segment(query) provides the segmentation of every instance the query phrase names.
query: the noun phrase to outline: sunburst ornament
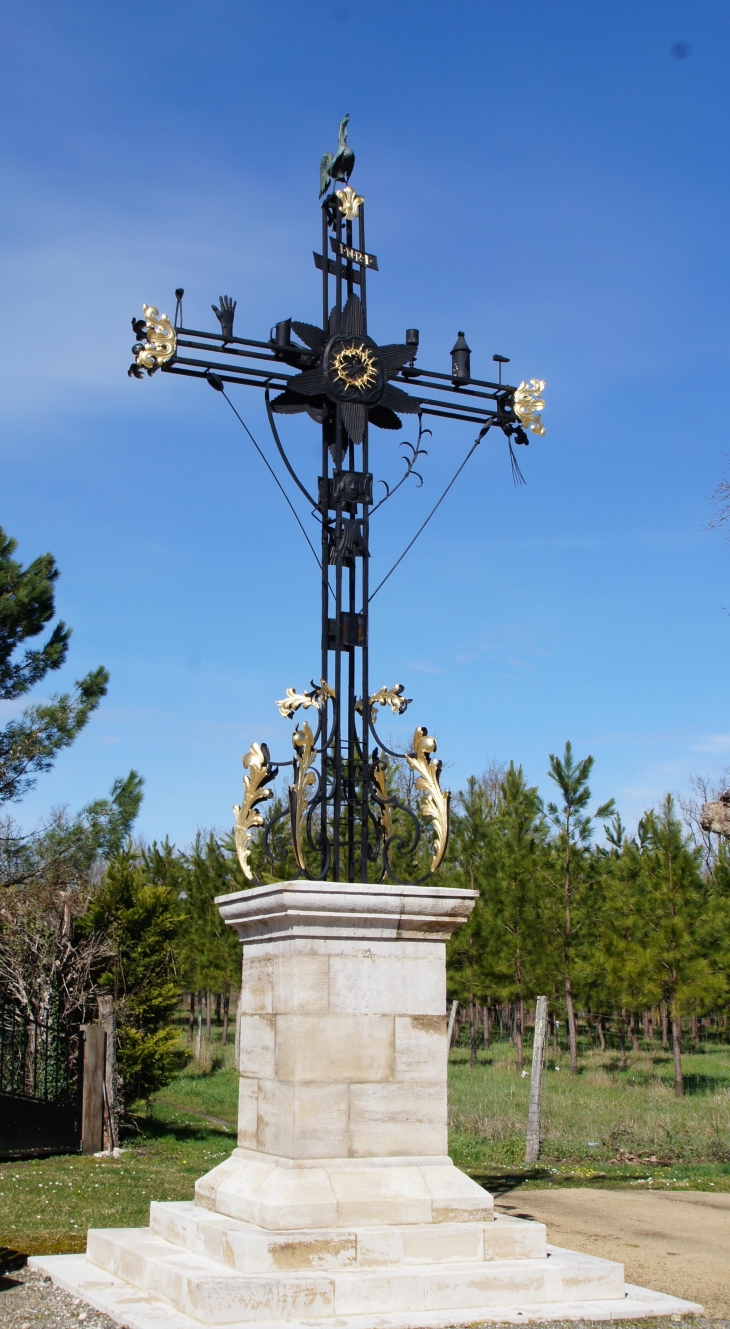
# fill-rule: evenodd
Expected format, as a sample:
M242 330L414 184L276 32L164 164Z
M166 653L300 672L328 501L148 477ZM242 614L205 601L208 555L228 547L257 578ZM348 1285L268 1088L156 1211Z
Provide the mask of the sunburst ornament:
M373 351L363 342L354 342L349 345L343 345L333 358L331 366L333 377L345 386L360 392L372 387L378 381L378 367Z

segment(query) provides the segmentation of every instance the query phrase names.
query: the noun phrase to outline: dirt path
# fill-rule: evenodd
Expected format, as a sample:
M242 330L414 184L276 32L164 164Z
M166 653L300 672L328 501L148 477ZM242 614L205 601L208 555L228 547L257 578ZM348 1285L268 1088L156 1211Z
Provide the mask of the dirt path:
M638 1193L634 1191L580 1188L555 1190L525 1190L506 1192L495 1203L497 1208L514 1215L532 1218L546 1223L550 1243L624 1262L627 1281L701 1303L709 1316L730 1317L730 1195L695 1192Z

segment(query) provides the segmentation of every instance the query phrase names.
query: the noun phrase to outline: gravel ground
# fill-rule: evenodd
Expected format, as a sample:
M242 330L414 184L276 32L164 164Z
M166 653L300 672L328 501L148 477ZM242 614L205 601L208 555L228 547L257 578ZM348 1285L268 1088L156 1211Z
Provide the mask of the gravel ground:
M5 1329L66 1329L119 1329L117 1323L105 1315L99 1313L78 1299L56 1287L51 1281L40 1274L24 1267L19 1269L0 1275L0 1326Z

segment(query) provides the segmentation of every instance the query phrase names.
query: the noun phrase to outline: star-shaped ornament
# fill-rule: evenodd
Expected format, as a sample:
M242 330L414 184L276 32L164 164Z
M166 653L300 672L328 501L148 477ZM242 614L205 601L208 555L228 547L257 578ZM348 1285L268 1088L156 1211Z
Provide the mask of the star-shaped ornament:
M362 443L367 421L380 428L396 430L401 428L401 421L396 413L419 413L420 402L388 382L389 378L413 358L413 349L401 343L379 347L364 331L364 319L360 298L353 293L347 300L339 327L328 340L321 329L309 324L292 321L292 330L309 348L320 356L319 366L294 376L285 391L272 401L273 409L281 413L295 413L305 410L316 419L320 419L324 399L341 406L344 425L353 443Z

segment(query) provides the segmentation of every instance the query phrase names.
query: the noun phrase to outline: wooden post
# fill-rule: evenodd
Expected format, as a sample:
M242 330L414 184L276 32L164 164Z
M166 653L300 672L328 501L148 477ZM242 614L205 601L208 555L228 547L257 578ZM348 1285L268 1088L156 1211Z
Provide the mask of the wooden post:
M107 1137L104 1145L111 1151L119 1146L119 1120L120 1112L117 1088L116 1037L116 1022L113 997L109 994L102 994L97 997L100 1024L106 1036L105 1072L104 1085L107 1114Z
M103 1144L105 1045L106 1035L101 1025L85 1025L80 1027L84 1038L83 1087L82 1108L82 1154L91 1154L101 1151Z
M538 996L537 1000L533 1049L527 1134L525 1158L526 1164L533 1164L538 1161L540 1150L540 1116L543 1062L547 1028L547 996Z
M447 1059L451 1049L455 1022L458 1005L458 1001L453 999L451 1010L449 1017L447 1035Z

